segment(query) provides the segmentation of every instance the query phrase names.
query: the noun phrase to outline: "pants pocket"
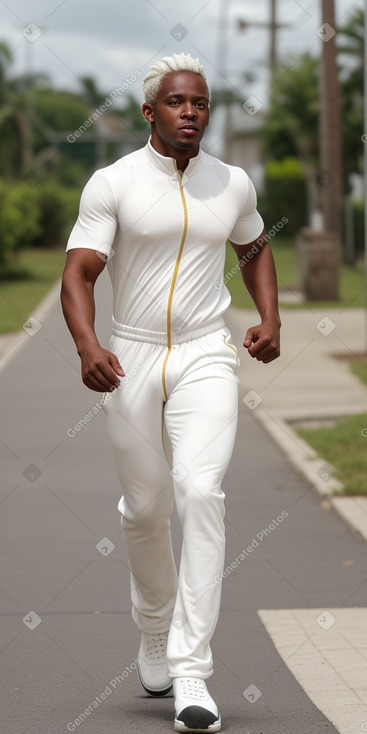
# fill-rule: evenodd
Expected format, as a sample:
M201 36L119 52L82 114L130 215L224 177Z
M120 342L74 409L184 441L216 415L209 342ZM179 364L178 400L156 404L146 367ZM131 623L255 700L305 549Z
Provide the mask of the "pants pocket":
M229 347L237 356L237 348L230 342L231 336L231 332L230 334L229 330L226 330L224 341L224 342L228 348Z
M233 354L235 358L235 363L234 370L236 374L240 366L240 360L238 355L237 348L231 342L231 335L230 331L226 327L224 334L224 344Z

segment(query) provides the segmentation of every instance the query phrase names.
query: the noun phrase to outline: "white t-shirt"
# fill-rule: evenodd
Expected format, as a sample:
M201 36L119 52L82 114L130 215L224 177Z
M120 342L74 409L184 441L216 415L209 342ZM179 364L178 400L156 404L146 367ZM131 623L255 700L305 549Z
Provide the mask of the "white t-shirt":
M95 249L106 260L113 287L113 318L119 324L165 334L170 327L175 334L196 330L218 321L230 303L230 293L222 282L225 260L225 245L227 238L237 244L246 244L258 238L264 226L262 218L256 209L257 199L253 184L243 169L226 164L200 150L197 156L192 158L182 176L178 173L175 159L161 155L153 148L150 138L146 146L95 172L83 190L78 218L69 237L66 250L81 248Z

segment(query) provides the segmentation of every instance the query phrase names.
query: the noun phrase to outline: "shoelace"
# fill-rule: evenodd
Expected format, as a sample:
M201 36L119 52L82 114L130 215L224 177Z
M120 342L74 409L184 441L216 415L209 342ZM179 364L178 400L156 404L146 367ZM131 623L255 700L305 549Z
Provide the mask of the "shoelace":
M192 698L193 699L202 700L207 698L207 693L206 686L204 680L200 679L190 678L180 678L181 688L181 692L184 697Z
M168 634L163 633L153 636L147 640L146 649L146 653L145 657L148 659L161 659L165 656L166 652L166 647Z

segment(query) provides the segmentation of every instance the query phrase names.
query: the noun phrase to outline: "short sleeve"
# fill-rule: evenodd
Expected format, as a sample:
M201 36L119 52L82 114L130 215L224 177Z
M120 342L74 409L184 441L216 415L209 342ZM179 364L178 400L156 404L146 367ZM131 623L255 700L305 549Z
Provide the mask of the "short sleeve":
M247 244L258 238L263 230L264 226L263 220L257 209L257 198L254 186L250 178L245 173L247 180L247 193L241 213L228 239L235 244Z
M99 251L108 257L111 252L117 226L117 218L116 207L112 189L105 177L100 171L96 171L87 183L81 195L78 218L72 230L67 243L66 251L77 248L85 248Z

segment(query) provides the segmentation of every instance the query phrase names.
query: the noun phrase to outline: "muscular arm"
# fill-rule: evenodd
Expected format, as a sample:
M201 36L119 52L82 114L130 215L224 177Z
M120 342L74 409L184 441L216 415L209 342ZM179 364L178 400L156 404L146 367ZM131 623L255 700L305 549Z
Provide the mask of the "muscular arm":
M277 358L280 353L279 343L280 339L279 331L281 324L278 308L278 292L275 266L273 256L269 245L265 239L265 229L255 241L244 245L240 245L230 242L238 257L243 281L253 300L261 317L261 324L248 329L243 345L247 348L250 355L260 361L267 363Z
M68 252L62 279L61 298L62 307L65 319L76 345L81 361L82 378L85 385L94 391L103 392L113 389L119 381L116 375L124 376L124 372L115 355L107 350L103 349L99 343L94 330L95 311L94 288L95 283L106 263L97 255L96 251L85 248L76 248Z

